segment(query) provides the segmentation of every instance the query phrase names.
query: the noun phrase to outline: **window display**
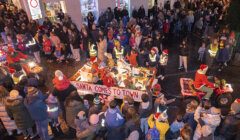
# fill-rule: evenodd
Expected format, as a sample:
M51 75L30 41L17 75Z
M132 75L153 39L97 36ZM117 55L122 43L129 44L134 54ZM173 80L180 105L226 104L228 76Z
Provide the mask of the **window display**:
M65 13L67 12L66 9L65 1L60 1L58 2L51 2L45 3L46 15L51 18L53 18L54 21L55 19L57 14L60 10L61 8L64 14Z
M29 6L29 7L31 15L31 16L33 20L42 18L42 15L40 5L39 0L29 0L27 1Z
M98 14L98 0L80 0L81 6L81 10L83 21L83 22L87 22L87 16L89 12L92 12L95 19L96 21L98 17L99 12Z
M125 6L127 10L128 9L129 12L130 10L129 11L130 5L130 0L116 0L116 7L121 8L119 9L123 9Z

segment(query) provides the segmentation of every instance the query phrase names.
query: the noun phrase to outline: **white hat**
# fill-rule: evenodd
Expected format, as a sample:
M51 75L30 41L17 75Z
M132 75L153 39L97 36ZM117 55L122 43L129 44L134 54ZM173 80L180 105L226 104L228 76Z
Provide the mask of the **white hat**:
M96 114L92 114L89 119L90 124L95 125L99 122L99 116Z
M62 72L63 71L57 70L55 72L55 76L59 79L57 80L61 80L59 81L63 80L63 76L64 76Z

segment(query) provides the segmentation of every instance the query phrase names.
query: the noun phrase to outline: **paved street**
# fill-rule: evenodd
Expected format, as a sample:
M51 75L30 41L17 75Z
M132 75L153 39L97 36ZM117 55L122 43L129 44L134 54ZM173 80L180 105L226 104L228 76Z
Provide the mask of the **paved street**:
M168 47L170 51L169 56L169 62L166 71L166 78L161 83L163 89L167 94L167 98L172 98L176 97L177 99L174 103L170 104L168 111L169 111L169 116L170 122L174 119L176 114L179 112L184 112L184 102L181 96L179 80L182 77L194 78L195 71L198 69L200 63L196 61L197 51L200 43L199 39L193 36L188 42L190 47L189 68L189 72L186 73L178 70L178 59L177 50L178 44L176 40L171 40L167 47ZM71 62L69 64L61 63L62 64L53 63L49 64L44 62L43 64L45 72L44 73L46 77L46 83L47 89L43 89L46 90L50 90L51 92L52 86L52 80L54 75L54 71L58 69L62 71L67 77L71 77L82 65L85 62L81 61L81 63L77 63ZM234 99L240 96L238 92L240 89L240 80L239 75L240 67L232 66L228 66L221 72L217 72L216 68L214 66L211 72L212 73L217 76L217 77L226 79L226 81L232 84L234 90L233 95ZM55 138L57 139L64 140L68 138L66 138ZM23 139L21 136L16 138L20 140ZM9 140L13 140L13 138L8 138Z

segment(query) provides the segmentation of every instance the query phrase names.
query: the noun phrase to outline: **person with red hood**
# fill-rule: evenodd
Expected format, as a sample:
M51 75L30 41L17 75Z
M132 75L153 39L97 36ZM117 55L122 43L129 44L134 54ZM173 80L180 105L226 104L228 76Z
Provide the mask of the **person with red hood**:
M198 69L195 75L194 87L199 90L203 92L204 92L208 93L202 98L209 100L209 99L211 96L213 92L213 88L215 87L215 84L208 81L208 79L206 75L207 69L208 71L208 66L204 64L201 64L200 67L200 69Z
M59 101L60 105L61 110L62 108L63 113L63 117L66 121L66 114L64 104L65 100L72 92L77 90L70 82L67 78L60 70L56 70L55 72L55 76L53 80L52 80L54 87L54 91L53 89L52 95L57 97Z

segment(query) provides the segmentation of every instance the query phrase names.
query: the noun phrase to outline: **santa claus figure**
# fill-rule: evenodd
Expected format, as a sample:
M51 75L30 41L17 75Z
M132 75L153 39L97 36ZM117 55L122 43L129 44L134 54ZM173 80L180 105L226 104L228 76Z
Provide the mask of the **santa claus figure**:
M149 55L148 56L148 60L146 64L148 66L152 68L156 68L157 65L159 61L158 49L155 47L154 46L151 50Z
M204 64L202 64L201 66L200 64L200 67L197 71L195 75L194 87L199 90L203 92L206 92L206 96L205 94L204 99L210 100L209 99L211 96L213 92L213 88L215 87L215 84L208 81L208 79L206 75L207 69L208 71L208 66Z
M7 59L8 64L12 64L18 62L22 61L20 60L23 59L27 59L27 55L24 54L18 51L15 51L14 48L13 48L9 46L8 48L8 52Z

